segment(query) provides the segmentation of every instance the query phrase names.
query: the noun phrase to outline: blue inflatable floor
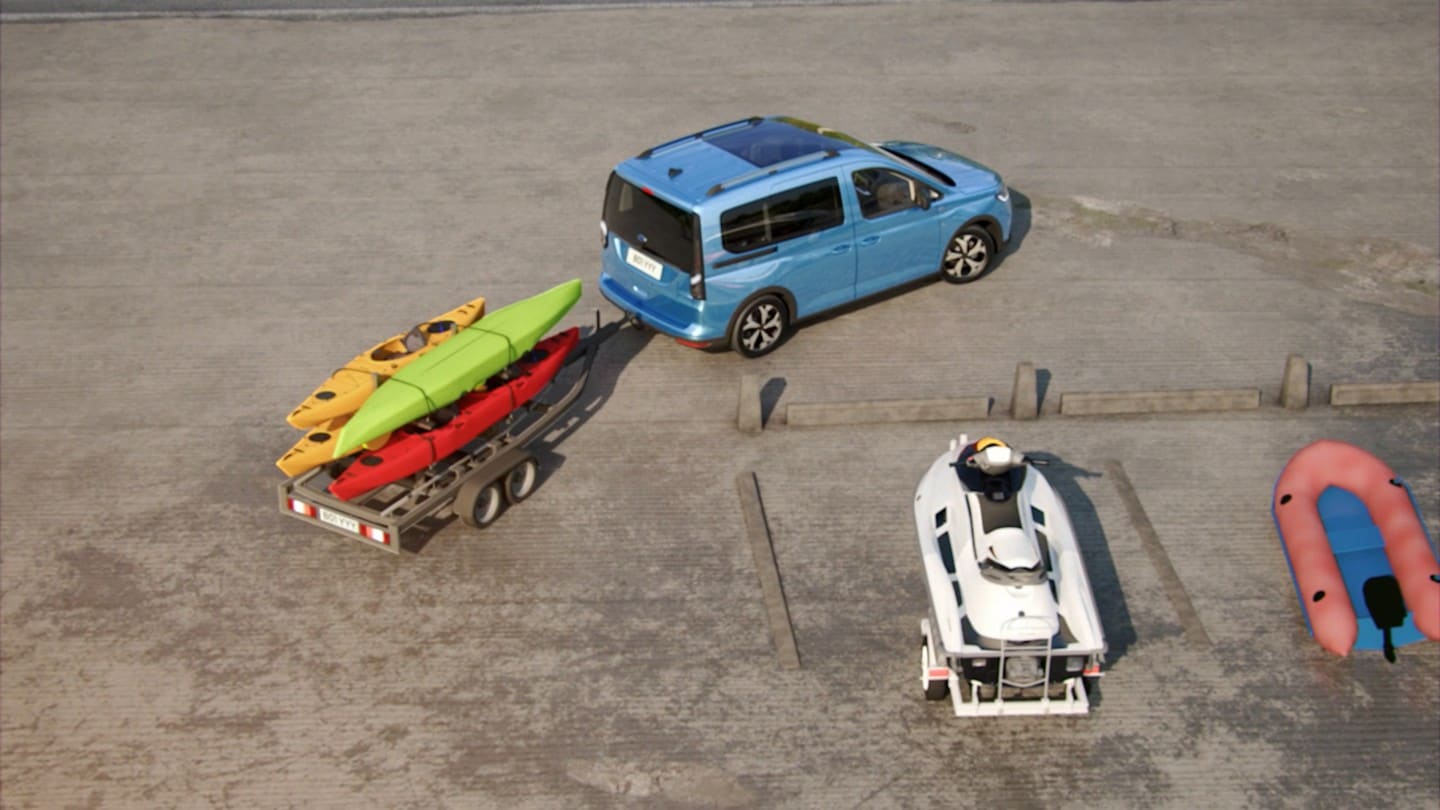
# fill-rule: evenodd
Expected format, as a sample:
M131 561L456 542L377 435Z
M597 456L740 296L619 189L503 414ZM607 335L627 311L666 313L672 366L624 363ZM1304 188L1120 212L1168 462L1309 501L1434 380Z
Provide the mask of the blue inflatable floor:
M1323 492L1316 503L1357 617L1358 633L1355 649L1378 650L1383 649L1383 633L1374 620L1363 596L1366 582L1373 578L1394 576L1384 549L1383 538L1361 499L1347 490L1332 486ZM1403 623L1391 630L1392 643L1397 648L1424 639L1414 625L1413 616L1407 609Z

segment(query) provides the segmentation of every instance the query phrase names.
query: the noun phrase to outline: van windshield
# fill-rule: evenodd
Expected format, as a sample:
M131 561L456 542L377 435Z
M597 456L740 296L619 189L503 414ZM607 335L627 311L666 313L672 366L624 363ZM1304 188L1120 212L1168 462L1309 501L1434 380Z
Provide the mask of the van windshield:
M613 172L608 183L603 215L608 232L630 244L656 256L685 273L696 273L698 248L697 238L698 224L697 217L645 192Z

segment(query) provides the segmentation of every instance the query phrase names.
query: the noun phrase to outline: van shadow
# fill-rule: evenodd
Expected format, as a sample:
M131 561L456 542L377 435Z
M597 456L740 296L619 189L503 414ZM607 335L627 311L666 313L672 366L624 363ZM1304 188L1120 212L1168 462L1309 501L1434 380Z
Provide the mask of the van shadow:
M1102 477L1102 473L1090 471L1068 463L1054 454L1038 452L1026 454L1044 463L1043 474L1067 508L1095 598L1107 644L1107 664L1111 665L1123 657L1136 640L1136 634L1106 533L1093 503L1080 485L1080 479Z
M557 449L564 440L590 420L610 398L624 369L648 343L651 335L617 320L599 326L597 312L597 327L582 327L581 352L593 348L595 354L584 389L565 416L548 430L525 447L538 463L538 472L534 488L536 492L562 468L567 457ZM404 551L418 553L442 530L456 522L457 515L447 508L419 522L402 539L400 546ZM576 359L563 368L551 384L561 392L571 385L583 370L584 359ZM489 531L503 531L503 514ZM540 399L548 400L543 392Z

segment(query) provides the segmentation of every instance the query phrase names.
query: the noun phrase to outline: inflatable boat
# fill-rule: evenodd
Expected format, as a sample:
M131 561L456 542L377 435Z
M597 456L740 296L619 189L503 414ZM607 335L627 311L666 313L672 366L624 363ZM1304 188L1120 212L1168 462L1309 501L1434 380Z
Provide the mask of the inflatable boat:
M1387 465L1361 448L1335 440L1318 440L1297 452L1282 471L1273 490L1272 513L1310 631L1324 649L1345 657L1351 649L1382 650L1393 663L1395 648L1427 638L1440 641L1440 564L1408 485Z

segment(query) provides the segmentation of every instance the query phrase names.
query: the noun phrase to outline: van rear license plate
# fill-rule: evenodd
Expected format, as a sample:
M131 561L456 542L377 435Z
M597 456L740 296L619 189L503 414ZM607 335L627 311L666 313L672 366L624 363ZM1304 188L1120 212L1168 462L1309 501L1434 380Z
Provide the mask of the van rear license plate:
M662 264L639 252L632 247L627 250L626 259L628 263L656 280L660 280L662 271Z
M347 516L339 514L323 508L318 509L318 517L323 522L344 529L353 533L359 533L359 522Z

